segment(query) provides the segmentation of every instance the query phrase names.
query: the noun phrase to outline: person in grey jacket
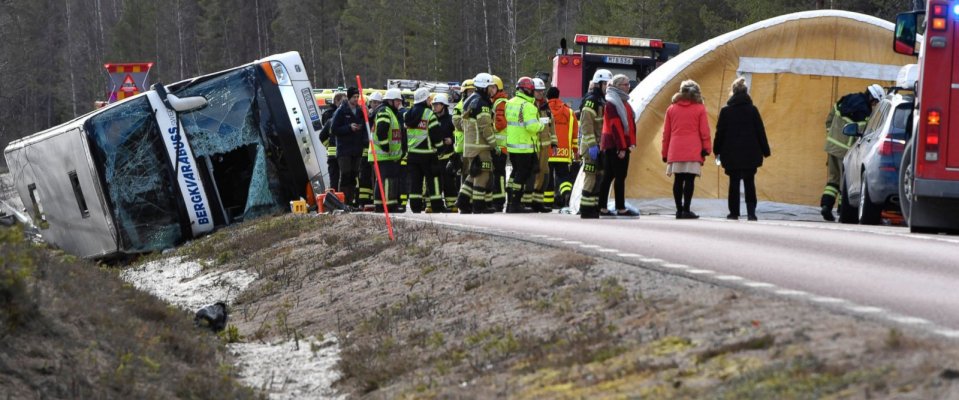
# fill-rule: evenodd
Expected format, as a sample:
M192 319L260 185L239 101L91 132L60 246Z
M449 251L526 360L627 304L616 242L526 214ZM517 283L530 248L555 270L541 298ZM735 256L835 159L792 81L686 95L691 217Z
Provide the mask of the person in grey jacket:
M745 79L741 77L733 82L729 99L720 112L717 124L713 149L716 157L721 163L725 172L729 177L728 202L729 213L726 219L738 219L740 215L740 182L742 180L745 192L748 220L753 221L758 220L756 213L757 200L755 182L755 177L758 167L762 166L764 158L771 155L763 122L758 110L753 104L748 92Z

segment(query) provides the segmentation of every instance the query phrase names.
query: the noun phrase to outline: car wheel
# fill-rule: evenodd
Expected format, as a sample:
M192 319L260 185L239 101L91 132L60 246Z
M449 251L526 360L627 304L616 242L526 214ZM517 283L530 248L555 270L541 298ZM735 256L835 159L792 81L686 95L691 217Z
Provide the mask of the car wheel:
M844 178L841 187L841 200L839 210L839 222L846 224L854 224L858 223L858 209L852 206L849 200L847 185Z
M860 206L858 209L858 218L860 224L869 225L876 225L880 223L881 217L881 208L872 202L872 200L869 195L866 177L864 175L861 180L861 189Z
M899 192L900 208L905 221L909 226L912 202L912 172L913 146L911 140L904 149L903 156L899 170Z

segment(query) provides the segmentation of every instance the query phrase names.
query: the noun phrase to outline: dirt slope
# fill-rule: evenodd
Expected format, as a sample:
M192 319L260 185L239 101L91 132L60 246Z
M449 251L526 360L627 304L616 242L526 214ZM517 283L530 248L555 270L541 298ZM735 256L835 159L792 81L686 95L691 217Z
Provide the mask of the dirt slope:
M454 231L428 224L396 223L397 241L389 242L381 218L367 215L307 216L287 215L232 227L190 244L171 255L197 259L212 269L246 269L259 277L236 301L233 321L247 342L337 336L342 347L340 366L343 378L335 387L355 398L595 398L637 396L644 398L959 398L959 352L956 343L754 293L742 292L526 242Z

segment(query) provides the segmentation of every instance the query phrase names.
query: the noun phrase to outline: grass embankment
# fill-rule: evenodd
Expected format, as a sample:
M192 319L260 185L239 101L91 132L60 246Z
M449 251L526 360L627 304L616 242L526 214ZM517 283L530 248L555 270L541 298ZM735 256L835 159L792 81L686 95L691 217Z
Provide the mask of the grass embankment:
M176 398L258 398L251 389L241 386L234 378L234 369L221 340L208 331L193 328L191 313L174 308L120 280L116 269L97 265L63 253L25 242L17 228L0 228L0 398L122 398L131 399Z
M955 380L956 346L910 336L885 326L758 294L752 295L553 248L400 221L396 223L397 241L389 241L380 219L353 215L306 217L288 215L231 227L180 249L175 255L196 258L211 268L252 270L260 277L235 301L233 322L245 340L308 338L334 332L342 343L340 391L375 398L594 398L636 396L643 398L883 398L903 395L921 398L942 398L959 393Z

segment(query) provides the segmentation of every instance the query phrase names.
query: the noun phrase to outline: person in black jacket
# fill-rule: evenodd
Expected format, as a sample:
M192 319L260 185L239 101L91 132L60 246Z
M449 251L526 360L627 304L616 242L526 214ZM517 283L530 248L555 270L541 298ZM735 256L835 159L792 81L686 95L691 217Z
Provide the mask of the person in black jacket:
M357 179L361 163L365 162L362 156L364 149L368 147L369 142L364 116L358 105L360 95L357 88L351 86L347 91L347 101L343 102L332 117L332 131L336 138L337 160L340 174L339 189L344 195L345 204L355 208Z
M454 207L459 189L459 179L455 170L446 167L450 160L458 156L454 151L454 131L455 129L450 111L450 101L447 94L443 93L435 95L432 103L433 111L439 123L439 131L441 132L442 142L437 148L437 158L439 162L434 167L434 174L439 177L440 186L444 196L444 201L447 212Z
M327 164L330 184L329 189L338 190L339 184L339 175L340 177L338 162L336 156L336 138L332 131L332 120L335 112L346 97L345 93L338 92L334 95L332 104L321 114L321 119L323 126L319 134L319 138L327 150Z
M756 215L757 198L754 178L758 167L762 166L764 158L771 155L763 122L758 110L753 104L744 78L738 78L732 85L730 98L720 112L717 124L713 149L716 157L721 163L729 178L728 201L729 214L726 219L738 219L740 215L740 182L742 180L745 192L748 220L753 221L759 220Z

